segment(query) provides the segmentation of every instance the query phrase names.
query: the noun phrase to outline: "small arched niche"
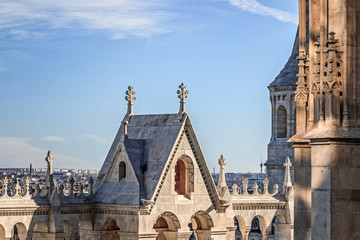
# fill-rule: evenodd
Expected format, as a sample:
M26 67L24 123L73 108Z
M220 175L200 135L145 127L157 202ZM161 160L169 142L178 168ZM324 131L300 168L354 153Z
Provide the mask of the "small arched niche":
M126 178L126 163L123 161L122 160L119 164L119 181L120 181L124 178Z
M190 157L186 155L182 155L177 161L175 167L175 192L180 195L185 195L189 197L190 193L194 191L194 166L192 161Z
M287 136L287 112L286 108L282 105L280 105L277 110L277 122L276 127L277 125L276 134L277 138L286 138Z

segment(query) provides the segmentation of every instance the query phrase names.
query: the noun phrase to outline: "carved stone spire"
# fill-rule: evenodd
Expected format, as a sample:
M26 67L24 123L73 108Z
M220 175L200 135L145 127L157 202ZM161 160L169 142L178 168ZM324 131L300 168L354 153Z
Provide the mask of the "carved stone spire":
M284 188L289 187L293 186L292 185L290 171L290 169L292 165L289 157L287 157L284 164L283 165L285 168L285 175L283 185Z
M186 87L187 86L182 83L181 84L179 87L181 89L177 91L178 97L180 100L180 105L179 114L181 114L185 112L186 112L185 103L185 99L187 98L188 90L185 90Z
M225 176L224 168L226 164L226 161L222 154L218 161L219 167L220 165L220 170L218 183L217 188L219 189L223 187L227 187Z
M125 100L128 101L128 107L126 117L130 117L130 116L134 115L133 107L133 103L136 99L135 95L136 93L137 92L133 91L133 86L129 86L127 92L126 90L126 95Z
M54 187L53 178L53 169L52 164L54 160L53 156L52 155L51 151L48 151L47 156L45 159L45 160L47 163L47 171L46 182L46 186L50 188L53 187Z

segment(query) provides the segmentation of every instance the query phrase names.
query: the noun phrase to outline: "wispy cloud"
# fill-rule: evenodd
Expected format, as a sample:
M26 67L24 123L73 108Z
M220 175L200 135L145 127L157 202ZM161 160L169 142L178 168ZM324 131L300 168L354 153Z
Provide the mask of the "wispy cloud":
M243 11L247 11L252 13L266 16L270 16L280 21L285 22L289 22L297 24L298 22L297 16L285 11L263 5L259 2L256 0L228 0L230 4L243 10Z
M29 139L10 137L0 137L0 166L3 167L20 167L18 168L28 167L31 162L35 168L42 167L46 167L45 159L48 149L39 148L34 146L29 143ZM82 160L75 157L62 154L57 152L53 152L54 160L55 158L54 165L55 168L84 168L85 165L87 169L88 168L93 168L95 169L99 166L90 161Z
M0 72L5 72L9 71L9 69L5 64L1 57L0 58Z
M7 31L10 36L13 35L16 39L37 38L42 36L41 29L67 28L76 29L103 30L111 32L111 38L122 38L130 36L134 36L147 37L169 31L165 23L171 16L165 9L170 2L163 0L103 0L99 1L93 0L48 0L44 1L32 0L19 0L17 1L0 1L0 29Z
M55 136L46 136L42 138L43 140L53 142L61 142L65 140L61 137Z
M82 139L90 140L100 145L108 145L109 143L109 142L106 138L92 134L85 134L78 137Z

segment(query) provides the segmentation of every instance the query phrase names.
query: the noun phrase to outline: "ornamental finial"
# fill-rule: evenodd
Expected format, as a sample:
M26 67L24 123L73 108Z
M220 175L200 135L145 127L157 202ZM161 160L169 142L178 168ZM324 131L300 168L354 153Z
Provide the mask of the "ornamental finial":
M54 186L53 179L53 163L54 159L50 150L49 150L45 159L47 163L47 171L46 182L46 186L50 188Z
M181 83L180 87L179 85L180 90L177 91L178 97L180 100L180 107L179 114L183 114L182 113L186 112L185 105L185 99L187 98L188 90L185 90L186 86L186 85L183 84L185 83Z
M133 107L133 103L136 99L135 95L136 93L137 92L133 91L133 86L128 86L128 90L126 91L126 95L125 100L128 101L128 108L126 116L129 117L133 115L134 115Z
M290 171L290 169L292 165L289 157L287 157L284 164L283 165L285 168L285 174L283 186L286 187L292 186Z

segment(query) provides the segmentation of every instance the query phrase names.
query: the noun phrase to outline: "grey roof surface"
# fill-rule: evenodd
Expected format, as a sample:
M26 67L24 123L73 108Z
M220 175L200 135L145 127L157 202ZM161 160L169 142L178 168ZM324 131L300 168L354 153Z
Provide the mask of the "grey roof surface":
M298 62L297 57L299 54L299 31L297 31L291 55L288 60L284 67L279 74L275 79L268 87L272 87L284 85L295 85L298 79L297 77L298 69Z
M131 117L127 126L127 136L124 142L125 147L139 183L139 185L133 183L129 183L125 181L115 182L107 182L100 184L96 190L95 202L132 205L138 205L142 199L150 199L153 195L158 182L176 140L184 123L183 114L159 114L157 115L135 115ZM99 174L97 181L100 183L102 182L111 164L117 147L120 142L122 131L120 127Z

